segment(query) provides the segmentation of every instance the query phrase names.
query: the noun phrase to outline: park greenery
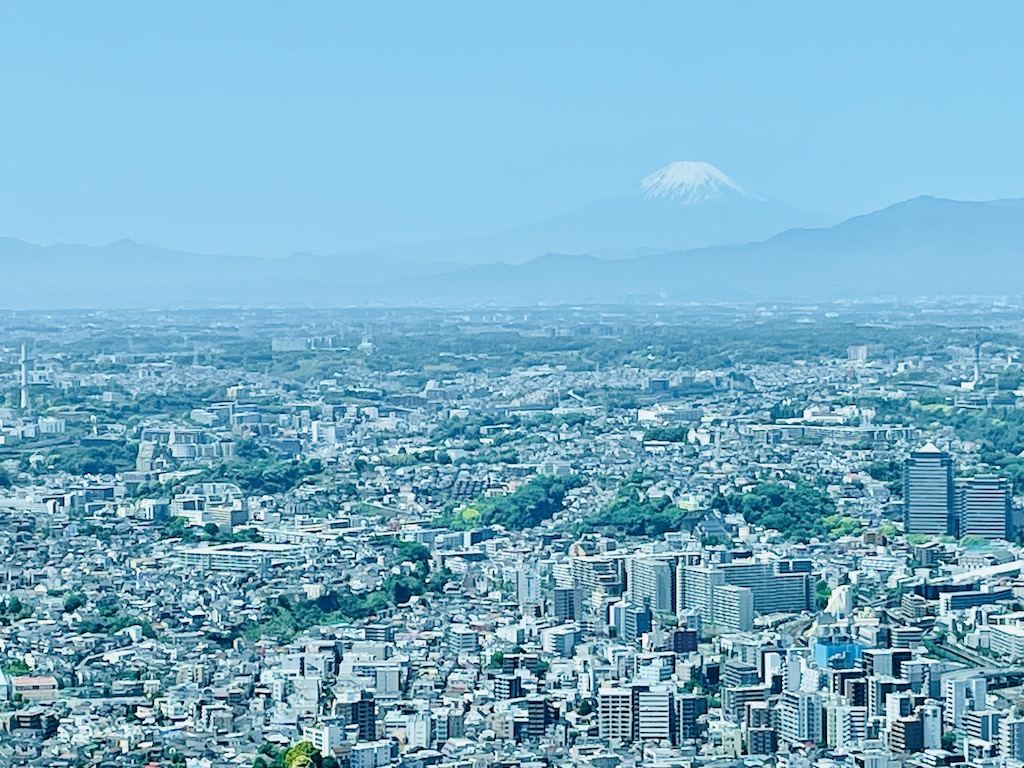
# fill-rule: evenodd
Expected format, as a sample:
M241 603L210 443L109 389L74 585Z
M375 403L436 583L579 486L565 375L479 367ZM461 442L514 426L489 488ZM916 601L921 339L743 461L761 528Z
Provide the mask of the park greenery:
M258 542L263 540L262 536L256 529L246 528L230 532L221 529L216 523L209 523L201 527L188 525L188 518L175 516L161 523L160 527L162 534L165 538L175 538L187 543L199 543L216 544Z
M296 487L312 477L320 474L323 469L321 461L316 458L305 460L276 460L270 457L263 457L251 459L238 458L227 461L191 481L227 482L237 484L246 495L270 495L284 493Z
M748 524L778 531L785 538L792 541L807 542L813 539L823 540L849 534L859 529L860 524L857 520L837 515L834 501L822 489L803 483L790 485L778 483L760 483L744 493L716 497L711 506L719 511L741 515Z
M117 440L96 444L58 446L47 458L45 465L47 471L67 472L73 474L109 475L134 469L137 451L137 444L128 444Z
M65 599L64 612L82 611L82 620L76 625L80 634L95 634L110 635L132 626L140 627L145 637L155 638L156 634L149 620L126 610L124 605L114 596L104 596L91 605L84 603L84 596L77 593L73 593Z
M539 525L564 508L568 492L582 485L582 479L577 476L551 476L541 475L533 478L509 495L480 499L472 505L454 513L450 523L453 527L468 528L480 525L500 525L511 530L524 530Z
M0 669L6 674L12 676L19 676L31 674L31 669L22 659L14 658L9 658L0 663Z
M651 493L652 480L641 474L634 474L619 486L614 497L610 502L588 518L588 524L597 527L613 527L630 536L659 536L668 531L679 529L690 514L678 506L669 495Z
M242 628L241 633L249 639L256 640L263 636L290 640L296 635L312 627L341 624L370 617L386 609L389 605L387 595L380 589L364 594L356 594L346 587L339 587L313 599L295 600L283 595L272 600L263 606L259 621L246 623Z

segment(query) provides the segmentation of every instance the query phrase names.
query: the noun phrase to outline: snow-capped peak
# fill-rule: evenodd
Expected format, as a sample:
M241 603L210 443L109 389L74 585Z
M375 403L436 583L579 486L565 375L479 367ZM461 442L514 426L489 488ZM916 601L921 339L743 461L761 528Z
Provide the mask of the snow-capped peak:
M676 161L645 177L641 182L641 191L645 199L669 199L685 206L708 200L720 199L728 194L746 194L742 188L724 172L709 163L700 161Z

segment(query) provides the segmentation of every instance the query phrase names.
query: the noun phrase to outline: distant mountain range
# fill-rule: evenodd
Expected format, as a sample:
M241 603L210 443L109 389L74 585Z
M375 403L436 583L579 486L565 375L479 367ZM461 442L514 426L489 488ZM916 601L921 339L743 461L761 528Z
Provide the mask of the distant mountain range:
M469 298L480 302L544 302L577 303L617 301L784 300L978 294L997 295L1024 295L1024 199L972 203L921 196L826 228L788 230L762 241L646 255L626 260L607 260L588 255L546 255L523 265L486 264L413 282L400 281L387 287L389 301L408 302L425 295L440 303L458 303Z
M452 262L472 264L497 262L522 263L549 253L592 254L607 258L628 258L659 251L679 251L731 242L738 243L760 240L790 228L816 226L833 223L825 214L810 212L748 192L721 170L706 162L678 160L644 177L633 189L617 197L597 201L585 207L532 224L484 236L457 241L446 241L368 249L348 256L383 256L393 259Z
M98 248L78 245L39 246L12 239L0 239L1 307L11 308L419 305L452 305L739 300L821 299L965 294L1024 295L1024 200L969 202L920 197L827 227L787 229L766 239L685 249L663 250L656 239L611 239L618 230L613 222L605 231L593 224L593 249L540 253L535 258L468 264L440 248L436 259L398 251L335 257L298 254L281 260L182 253L125 241ZM648 178L642 194L631 200L672 206L683 215L766 201L747 194L714 167L670 167ZM641 254L623 258L627 250Z

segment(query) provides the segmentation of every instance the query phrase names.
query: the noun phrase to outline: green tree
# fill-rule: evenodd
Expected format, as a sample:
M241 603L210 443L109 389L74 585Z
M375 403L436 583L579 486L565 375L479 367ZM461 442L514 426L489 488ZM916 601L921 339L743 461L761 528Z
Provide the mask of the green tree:
M73 592L68 594L65 599L63 609L65 613L73 613L88 603L85 595L80 592Z
M827 605L831 595L832 591L827 582L823 579L817 582L815 586L815 599L816 605L819 610L823 610Z
M313 744L309 741L303 741L297 743L287 750L284 756L284 764L285 768L308 768L315 765L313 755L319 756Z

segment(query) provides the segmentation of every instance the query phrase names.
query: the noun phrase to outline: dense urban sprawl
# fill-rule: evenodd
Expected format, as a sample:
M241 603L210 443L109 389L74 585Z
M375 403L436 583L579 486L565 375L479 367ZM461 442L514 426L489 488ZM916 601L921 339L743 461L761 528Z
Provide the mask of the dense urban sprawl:
M791 768L999 767L1024 761L1024 581L1019 500L1024 491L1024 311L1005 302L474 310L227 311L17 313L0 319L0 766L105 766L439 768L776 766Z

